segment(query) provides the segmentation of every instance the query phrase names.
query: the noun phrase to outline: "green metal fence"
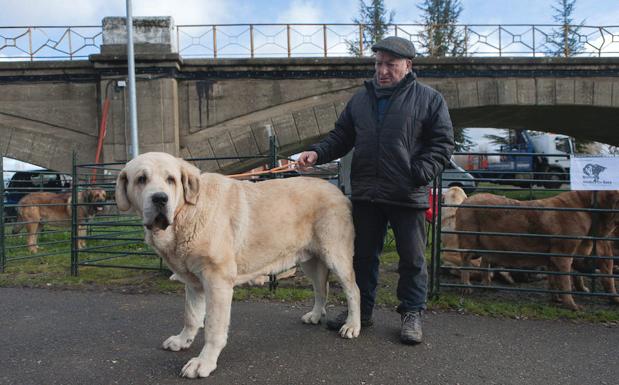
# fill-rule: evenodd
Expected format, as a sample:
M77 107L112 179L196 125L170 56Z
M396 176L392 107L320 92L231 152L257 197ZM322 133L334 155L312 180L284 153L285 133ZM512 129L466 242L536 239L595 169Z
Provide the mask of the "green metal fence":
M78 275L80 266L153 270L167 270L162 260L144 242L144 232L142 219L132 214L122 213L117 210L114 199L115 180L125 163L91 164L82 164L78 165L74 163L73 172L73 193L75 197L81 192L97 189L107 190L109 201L105 204L107 209L103 215L97 215L94 220L88 221L78 218L74 213L71 248L71 275ZM270 168L277 168L279 160L289 159L280 155L275 137L271 135L269 152L263 155L232 157L206 157L184 159L200 168L212 161L221 162L235 161L240 162L251 162L266 165ZM318 168L318 172L307 172L302 175L319 177L334 180L340 186L339 173ZM295 170L288 173L265 174L249 179L255 183L265 179L300 175ZM90 203L79 202L74 198L75 214L80 206L87 207ZM80 226L88 229L88 235L79 235ZM273 275L270 284L273 289L277 283ZM77 247L79 241L87 242L84 248Z
M598 206L598 192L591 192L592 204L587 207L542 207L474 204L465 202L460 204L446 204L442 202L445 190L439 186L445 187L450 182L457 182L457 177L446 180L443 176L434 183L434 192L437 202L433 220L432 253L430 268L431 295L438 296L443 290L497 290L509 292L536 293L546 293L555 296L563 294L607 298L619 304L619 297L612 287L619 276L612 268L619 260L612 248L618 240L616 231L609 236L600 236L601 216L616 216L619 211L613 207L602 208ZM457 210L466 209L501 210L506 219L518 210L587 213L593 221L592 228L585 234L534 233L526 229L514 232L496 231L464 231L458 225L448 224L441 216L449 208ZM469 169L477 184L474 194L484 192L507 196L519 200L529 200L546 198L567 191L569 187L569 172L561 173L557 171L517 172L506 170L499 172L509 174L505 179L498 171L485 169ZM564 254L544 250L522 251L519 247L521 240L544 239L548 242L571 241L591 242L591 253L583 254L576 253ZM481 248L470 249L461 247L463 237L497 237L513 239L509 249L500 250ZM590 292L583 291L578 287L564 290L548 285L547 280L569 275L571 282L582 281L588 284ZM466 252L474 253L481 261L480 265L467 266L459 265L445 262L446 252L456 256ZM488 272L494 275L491 285L479 283L464 284L459 277L463 271L476 274L480 278ZM545 262L552 257L573 259L572 268L567 272L554 269ZM484 262L494 255L508 256L511 262L500 265L489 265ZM524 267L513 268L524 257L540 257L543 262ZM450 235L459 240L454 244L453 238L447 246L441 243ZM488 156L498 154L472 153L460 153L460 155ZM521 156L539 156L543 154L525 154ZM551 156L567 156L558 153ZM614 228L614 221L609 225Z
M69 197L71 180L70 176L53 171L41 169L23 170L6 169L0 158L0 172L3 176L3 182L0 188L0 223L2 227L0 234L0 271L4 272L7 264L22 260L40 259L62 255L68 253L69 245L66 241L70 234L71 223L69 215L61 216L67 205L57 200L47 200L39 194L60 194L64 199ZM22 200L26 195L30 195L33 199ZM47 213L61 211L49 217ZM5 176L7 181L6 188L4 182Z

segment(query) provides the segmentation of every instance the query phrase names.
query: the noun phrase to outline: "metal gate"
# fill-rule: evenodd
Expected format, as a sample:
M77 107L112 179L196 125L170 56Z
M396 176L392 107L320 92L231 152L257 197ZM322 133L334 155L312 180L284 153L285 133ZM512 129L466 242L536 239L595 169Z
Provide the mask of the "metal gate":
M619 304L619 298L614 288L614 280L619 278L613 267L619 259L612 250L618 240L613 219L619 210L601 201L602 192L588 192L591 203L580 207L548 207L536 201L528 205L500 204L487 204L481 201L488 198L483 196L454 204L443 202L448 186L459 186L458 177L444 175L435 181L434 190L437 203L433 222L431 267L431 295L438 296L442 290L458 289L463 291L484 290L488 289L527 293L548 293L556 297L567 294L580 296L603 297ZM465 172L472 174L476 183L474 194L485 192L509 197L522 201L549 198L561 193L573 194L569 190L569 174L560 175L556 172L517 172L513 170L504 170L505 175L497 175L497 170L471 168ZM518 212L527 214L534 211L563 212L562 218L572 218L581 213L591 218L592 226L584 233L565 234L548 232L536 232L511 224L516 231L500 231L501 223L516 217ZM536 250L522 245L534 239L549 244L560 242L577 242L583 246L572 253L558 253L542 249ZM473 212L481 220L492 218L498 222L483 224L483 231L465 231L466 226L460 222L454 226L453 213L463 210L459 217L465 222ZM551 258L566 258L566 262L572 260L571 268L560 271L547 262ZM474 254L479 262L468 264L461 260L465 253ZM464 284L463 273L485 282ZM559 288L564 276L577 287ZM494 243L509 246L501 249L486 248L481 245ZM473 153L480 156L501 156L514 154L501 154ZM540 262L524 266L532 257L538 257ZM463 248L463 245L478 245L473 248ZM619 192L615 191L610 193L616 199ZM505 218L496 220L499 212ZM581 286L588 283L588 292ZM541 154L523 154L523 156L536 156ZM445 214L453 218L446 221ZM567 156L560 153L552 156ZM493 275L491 282L487 274ZM476 237L474 242L470 241L471 237Z

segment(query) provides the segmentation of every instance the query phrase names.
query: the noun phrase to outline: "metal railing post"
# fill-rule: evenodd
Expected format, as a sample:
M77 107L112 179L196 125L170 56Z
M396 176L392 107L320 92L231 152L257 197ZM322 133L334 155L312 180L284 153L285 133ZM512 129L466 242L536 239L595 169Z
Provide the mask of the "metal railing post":
M433 188L433 199L432 206L433 213L432 217L433 221L432 226L432 253L433 255L431 259L432 267L432 278L431 294L432 298L438 298L440 294L440 278L441 256L441 215L442 207L441 203L442 189L442 176L440 173L435 180Z
M363 24L359 24L359 57L364 56L363 50L364 50L363 38L364 32Z
M287 55L289 59L291 56L291 29L290 24L288 24L286 25L287 37Z
M74 149L72 156L72 169L71 208L71 276L79 276L78 267L79 259L78 250L78 217L77 213L78 207L78 193L77 189L78 187L77 164L77 154Z
M434 298L436 291L436 260L437 258L435 244L435 213L433 209L432 214L432 221L429 225L430 230L429 232L430 236L431 254L430 264L429 285L429 297ZM429 193L434 197L436 190L436 178ZM433 208L434 203L431 203L431 208Z
M217 40L216 27L214 24L212 29L213 33L213 51L214 59L218 58L217 57Z
M594 230L593 236L596 237L592 241L592 251L590 257L598 257L599 255L597 250L597 246L598 240L596 238L599 237L600 235L597 229L598 222L600 221L600 216L597 212L592 214L592 223L591 225ZM599 209L597 191L592 191L592 209ZM595 272L598 259L592 258L588 264L589 270ZM591 277L591 292L596 292L596 277Z
M328 53L327 36L327 28L326 24L323 24L323 47L324 57L326 58L328 57Z
M250 24L249 32L250 36L250 57L253 59L255 55L254 38L254 28L253 24Z
M270 169L278 167L278 149L276 137L273 131L272 125L268 124L267 123L266 127L269 143L269 151ZM278 284L277 275L275 274L269 274L269 290L273 292L277 289ZM281 174L278 174L274 177L281 177Z
M6 259L5 248L5 230L6 230L4 214L4 201L5 197L4 182L4 171L3 158L0 153L0 173L2 176L2 182L0 185L0 273L5 272Z

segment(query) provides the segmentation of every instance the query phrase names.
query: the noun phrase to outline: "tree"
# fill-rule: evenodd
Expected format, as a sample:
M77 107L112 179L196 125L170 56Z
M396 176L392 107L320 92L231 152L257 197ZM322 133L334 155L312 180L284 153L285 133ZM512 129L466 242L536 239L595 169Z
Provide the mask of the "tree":
M384 38L388 30L389 25L393 23L393 19L395 15L395 11L388 12L384 4L384 0L372 0L370 5L366 5L365 0L359 0L359 17L352 19L354 23L359 25L362 30L362 40L363 50L361 50L359 37L352 41L347 41L348 47L348 51L355 56L361 56L374 44Z
M458 19L463 9L460 0L423 0L418 7L422 12L422 22L425 26L423 31L420 36L420 45L427 51L429 56L462 56L465 51L466 43L462 31L458 30L457 25Z
M556 0L556 4L552 6L554 13L553 17L554 21L562 25L560 29L553 30L550 43L553 48L552 55L557 56L570 57L582 52L584 48L584 44L580 39L581 35L579 31L584 23L584 19L579 25L574 25L574 19L572 15L574 11L576 0Z
M489 141L493 146L500 146L507 145L513 142L512 133L507 129L498 129L498 134L485 134L483 137Z

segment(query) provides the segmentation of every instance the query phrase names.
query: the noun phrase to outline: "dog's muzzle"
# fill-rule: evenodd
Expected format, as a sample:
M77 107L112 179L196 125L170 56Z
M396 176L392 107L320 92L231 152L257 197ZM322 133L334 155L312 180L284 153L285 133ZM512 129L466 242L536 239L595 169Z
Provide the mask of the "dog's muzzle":
M154 193L151 197L151 201L155 209L157 214L151 223L145 224L145 227L150 230L159 229L165 230L170 224L170 222L166 214L167 208L168 198L168 194L161 192L157 192L159 193Z

